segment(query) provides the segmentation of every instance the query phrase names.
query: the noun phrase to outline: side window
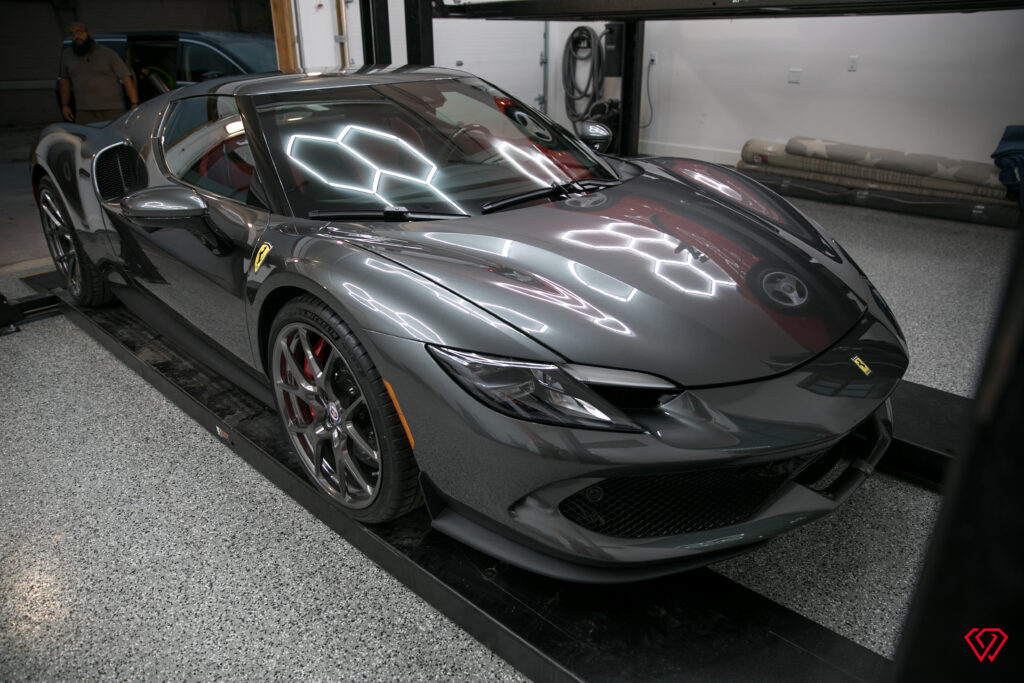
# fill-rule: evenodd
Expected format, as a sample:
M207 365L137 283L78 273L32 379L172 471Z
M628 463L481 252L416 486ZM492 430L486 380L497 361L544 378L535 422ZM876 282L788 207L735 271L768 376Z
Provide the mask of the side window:
M242 73L224 55L207 46L193 43L181 42L181 57L178 81L197 82L206 79Z
M168 115L162 135L163 154L170 173L186 183L218 195L241 201L248 202L254 169L252 155L234 99L228 96L209 95L180 100Z

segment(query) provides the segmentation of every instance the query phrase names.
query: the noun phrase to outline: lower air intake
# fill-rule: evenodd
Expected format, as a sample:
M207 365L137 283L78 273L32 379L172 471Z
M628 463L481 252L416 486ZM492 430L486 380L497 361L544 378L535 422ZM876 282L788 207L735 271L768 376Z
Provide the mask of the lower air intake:
M106 150L96 158L94 167L96 186L103 201L113 201L125 196L139 187L140 183L139 173L141 164L138 153L126 145L121 144Z
M676 535L704 531L744 522L766 505L792 473L778 462L764 465L657 475L610 478L585 488L562 501L559 507L561 514L579 526L604 535L623 538L645 538Z

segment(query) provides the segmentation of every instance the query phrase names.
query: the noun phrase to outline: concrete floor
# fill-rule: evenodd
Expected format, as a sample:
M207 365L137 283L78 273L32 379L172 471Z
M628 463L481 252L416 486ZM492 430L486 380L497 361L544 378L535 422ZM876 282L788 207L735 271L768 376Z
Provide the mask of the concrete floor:
M209 678L467 680L518 680L520 674L387 575L281 492L65 319L58 317L25 325L22 332L0 338L0 418L5 434L0 447L0 680ZM893 652L939 502L938 496L878 474L833 516L783 537L713 569L885 656ZM963 395L972 395L1013 234L1007 230L800 201L799 206L841 240L888 299L908 333L914 357L908 379ZM11 297L27 293L12 274L0 275L0 291ZM39 229L34 209L11 223L27 236ZM0 164L0 181L19 177L18 164ZM21 271L31 267L31 245L18 256ZM8 245L8 226L0 220L0 245Z

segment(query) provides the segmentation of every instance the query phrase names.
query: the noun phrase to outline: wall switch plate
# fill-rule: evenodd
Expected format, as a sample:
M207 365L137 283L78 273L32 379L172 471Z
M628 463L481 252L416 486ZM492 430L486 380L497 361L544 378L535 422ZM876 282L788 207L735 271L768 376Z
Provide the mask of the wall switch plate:
M790 68L788 72L787 82L791 84L800 84L803 70L802 68Z
M859 56L857 55L850 55L849 58L848 68L848 72L856 72L858 68Z

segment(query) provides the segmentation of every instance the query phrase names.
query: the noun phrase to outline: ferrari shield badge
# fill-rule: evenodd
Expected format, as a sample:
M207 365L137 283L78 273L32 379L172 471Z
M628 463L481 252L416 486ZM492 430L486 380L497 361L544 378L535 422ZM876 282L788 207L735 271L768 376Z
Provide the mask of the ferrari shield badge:
M865 376L869 376L872 372L868 365L858 356L851 357L851 361L862 371Z
M259 247L254 260L254 266L253 273L257 273L272 247L272 245L268 243L264 243Z

